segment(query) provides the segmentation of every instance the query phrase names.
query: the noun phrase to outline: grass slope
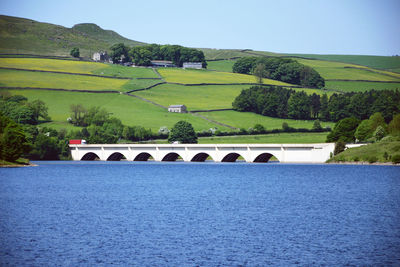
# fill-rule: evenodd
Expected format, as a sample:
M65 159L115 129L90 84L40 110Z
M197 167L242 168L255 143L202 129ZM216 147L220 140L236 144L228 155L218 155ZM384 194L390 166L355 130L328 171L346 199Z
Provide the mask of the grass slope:
M145 98L166 106L173 104L185 104L189 110L199 110L222 109L228 109L232 108L232 103L242 90L250 87L252 85L218 85L196 86L187 86L171 84L164 84L151 88L150 90L134 92L134 94ZM302 90L309 94L316 93L321 95L324 91L316 89L296 89L294 90ZM327 94L330 95L334 92L326 91Z
M224 72L232 72L232 68L236 61L237 60L221 60L217 61L207 61L207 69L210 70L214 70Z
M300 63L311 67L315 69L325 79L335 79L358 80L381 81L400 81L400 75L396 73L392 73L384 71L375 70L365 67L349 64L337 62L333 62L317 60L295 59Z
M258 135L238 136L228 136L220 137L216 136L212 137L202 137L198 138L198 143L201 144L280 144L309 143L324 143L328 133L279 133L277 134ZM156 143L167 143L167 140L157 140Z
M83 24L78 24L73 26L72 29L83 33L91 37L109 44L112 45L118 43L124 43L125 45L133 47L134 46L145 45L145 43L132 40L126 38L111 30L105 30L98 26L98 25L91 23L81 23Z
M167 82L188 84L209 83L256 83L255 77L251 75L240 74L236 73L218 72L203 70L195 70L172 68L160 68L159 72L162 76ZM276 85L285 86L291 86L290 84L278 81L268 79L264 79L264 84Z
M28 71L12 70L0 69L0 87L27 87L50 88L54 88L74 90L92 90L96 91L109 90L120 90L126 84L132 81L129 80L95 77L75 75L52 73L34 72ZM129 90L127 87L125 90Z
M264 126L267 130L278 129L282 129L282 122L287 122L290 127L297 128L306 128L311 129L314 121L296 120L286 119L274 118L253 113L249 112L225 111L217 111L215 112L202 112L201 115L214 120L233 126L239 128L243 128L247 129L254 126L256 124L260 124ZM321 122L322 127L328 126L333 127L334 123L328 122Z
M97 39L99 34L83 32L80 30L47 23L38 22L33 20L21 18L0 15L0 53L14 53L48 55L69 56L70 50L74 47L79 47L81 56L90 57L94 52L102 50L108 50L112 44L121 40L117 38L113 41L109 32L102 30L104 35L109 36L111 40L102 39L104 40Z
M355 148L351 148L344 151L333 157L329 162L359 162L357 161L366 162L372 161L385 162L391 162L390 157L396 154L400 154L400 138L389 137L382 139L382 141L375 143ZM385 152L387 153L389 159L385 159L384 156Z
M369 82L349 81L326 81L325 84L325 88L326 88L338 91L347 92L362 92L373 89L378 90L382 90L387 89L391 90L400 89L400 82L398 83L373 82Z
M170 113L163 109L133 97L117 94L98 94L78 92L63 92L36 90L7 90L12 94L18 94L26 96L30 101L40 99L45 102L49 109L49 114L53 122L43 125L58 128L71 128L70 124L65 120L70 116L70 105L80 103L86 107L97 106L103 107L115 117L119 118L124 124L132 126L139 125L157 132L161 126L166 126L171 129L174 124L180 120L186 120L192 124L196 131L206 130L216 126L216 125L207 121L190 114L186 114ZM228 132L229 128L219 127Z
M292 56L296 56L306 58L323 60L328 61L334 61L346 63L355 64L377 69L394 70L400 70L400 56L380 56L358 55L328 55L306 54L286 54Z

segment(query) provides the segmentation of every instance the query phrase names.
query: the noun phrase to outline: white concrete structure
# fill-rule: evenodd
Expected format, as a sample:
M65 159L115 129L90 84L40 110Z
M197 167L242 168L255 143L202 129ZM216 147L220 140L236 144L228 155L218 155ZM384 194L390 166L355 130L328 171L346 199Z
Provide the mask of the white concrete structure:
M98 159L103 161L110 160L120 160L124 158L129 161L146 161L151 157L156 161L175 161L180 157L185 161L204 161L209 157L216 162L235 162L239 156L243 157L246 162L267 162L274 155L281 163L323 163L329 159L334 150L334 143L322 143L320 144L158 144L102 144L80 145L69 145L70 147L73 160L93 160Z
M168 112L184 113L187 113L187 107L184 105L170 105L168 108Z
M184 70L186 68L202 69L202 62L184 62L183 65Z

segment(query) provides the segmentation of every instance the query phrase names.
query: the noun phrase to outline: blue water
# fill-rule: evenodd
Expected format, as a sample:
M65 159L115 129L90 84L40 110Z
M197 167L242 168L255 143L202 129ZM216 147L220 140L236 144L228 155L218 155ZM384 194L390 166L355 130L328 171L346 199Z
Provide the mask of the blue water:
M90 266L97 265L174 266L213 266L318 265L371 265L400 266L400 167L390 166L322 165L198 163L67 162L40 162L38 167L0 169L0 265L27 266Z

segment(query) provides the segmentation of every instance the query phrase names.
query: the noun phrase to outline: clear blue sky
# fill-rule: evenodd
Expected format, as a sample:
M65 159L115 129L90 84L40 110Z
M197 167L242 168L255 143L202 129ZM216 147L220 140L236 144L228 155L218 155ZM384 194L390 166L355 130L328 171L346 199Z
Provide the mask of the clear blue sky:
M276 0L248 0L244 1L226 0L164 0L98 1L72 0L65 1L45 0L0 0L0 14L21 17L71 27L75 24L87 22L95 23L105 29L111 29L128 38L149 43L176 44L192 47L247 49L288 53L389 55L400 54L400 0Z

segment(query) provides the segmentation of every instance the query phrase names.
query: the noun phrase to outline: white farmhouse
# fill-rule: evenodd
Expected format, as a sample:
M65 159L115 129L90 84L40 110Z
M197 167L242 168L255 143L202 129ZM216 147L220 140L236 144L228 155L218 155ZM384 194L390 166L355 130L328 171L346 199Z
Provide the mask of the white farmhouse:
M183 65L184 70L186 68L202 69L202 62L184 62Z
M187 113L187 109L185 105L170 105L168 108L168 112L186 113Z

